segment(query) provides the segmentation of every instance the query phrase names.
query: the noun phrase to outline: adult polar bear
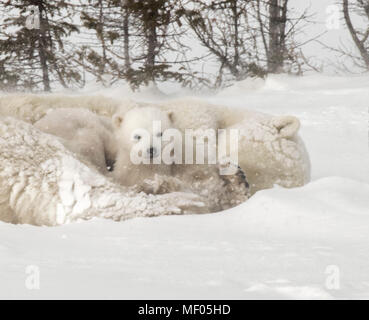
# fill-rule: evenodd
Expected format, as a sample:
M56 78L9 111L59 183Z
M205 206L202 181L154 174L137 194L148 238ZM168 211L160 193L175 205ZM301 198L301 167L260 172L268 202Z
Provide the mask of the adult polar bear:
M173 112L175 125L180 129L233 128L240 130L239 151L239 164L246 173L251 189L251 193L271 187L275 184L288 188L302 186L310 180L310 161L303 142L298 134L299 120L290 116L273 116L253 111L212 105L202 101L187 98L179 100L168 100L155 104L160 108L167 111ZM17 94L0 97L0 116L11 116L29 122L33 124L45 115L48 110L56 108L87 108L101 115L111 117L120 108L127 111L135 107L148 105L144 103L135 102L128 100L122 101L102 96L78 96Z
M251 194L263 189L271 188L275 184L288 188L301 186L310 181L310 160L304 144L298 133L301 124L295 116L274 116L245 109L239 109L223 106L211 105L203 101L188 99L161 102L160 107L169 112L174 112L174 123L182 129L193 128L238 129L239 135L238 160L241 168L246 173L250 188Z

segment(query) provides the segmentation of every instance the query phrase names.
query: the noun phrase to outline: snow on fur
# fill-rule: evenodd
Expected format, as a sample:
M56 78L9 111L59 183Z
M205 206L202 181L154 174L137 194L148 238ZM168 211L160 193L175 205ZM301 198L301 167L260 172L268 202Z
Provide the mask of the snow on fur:
M82 219L90 219L94 217L101 217L116 220L123 220L135 217L146 216L152 216L181 213L183 208L190 206L201 206L202 204L195 195L188 193L173 193L157 196L134 192L117 185L75 158L55 137L42 133L27 123L8 117L0 120L0 219L7 222L18 223L27 223L37 225L57 225Z
M220 105L214 105L202 100L190 98L172 99L153 102L137 102L118 95L112 97L99 95L95 96L83 95L70 96L56 95L11 94L0 97L0 116L12 116L33 124L44 116L49 110L59 108L85 108L93 111L100 115L111 117L118 110L123 113L133 108L145 106L154 106L173 113L175 127L183 131L187 129L239 129L243 135L240 139L239 146L239 164L247 176L253 194L259 190L270 188L277 184L288 188L301 186L310 181L310 160L304 144L299 135L299 119L289 116L275 116L243 108L232 108Z

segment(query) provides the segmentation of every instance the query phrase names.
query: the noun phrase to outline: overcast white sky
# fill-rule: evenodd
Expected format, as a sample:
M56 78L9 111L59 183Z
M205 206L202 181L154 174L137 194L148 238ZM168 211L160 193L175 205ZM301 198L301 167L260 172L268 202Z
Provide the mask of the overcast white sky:
M340 46L340 42L349 48L354 48L351 38L344 24L342 10L342 0L290 0L291 5L296 8L303 9L310 5L310 12L315 14L313 18L312 18L315 24L309 24L306 29L306 34L300 34L301 39L308 39L325 32L327 32L318 40L329 46L336 48ZM307 56L311 56L324 61L331 60L333 62L337 62L337 55L331 51L326 49L320 44L315 41L310 43L309 43L304 47L304 51ZM338 20L338 25L333 25L333 28L328 28L327 25L332 25L335 13L333 5L335 6L340 20ZM333 66L326 65L325 70L326 72L330 73L335 70ZM353 20L356 24L361 22L353 16Z

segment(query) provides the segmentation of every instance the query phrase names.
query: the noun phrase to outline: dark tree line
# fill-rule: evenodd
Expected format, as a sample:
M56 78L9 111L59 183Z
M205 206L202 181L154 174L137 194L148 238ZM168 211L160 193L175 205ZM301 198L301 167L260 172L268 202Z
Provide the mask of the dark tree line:
M297 15L294 10L295 0L138 0L5 0L0 3L0 90L14 90L49 91L54 87L61 85L65 88L76 88L84 86L86 74L107 85L124 78L133 88L162 81L174 81L188 87L222 87L233 81L253 77L264 77L271 73L287 73L302 74L309 66L302 50L303 43L299 43L296 36L304 25L308 23L307 10ZM353 24L351 17L352 12L366 18L369 26L369 0L358 0L352 5L346 0L342 0L344 19L358 52L357 63L369 69L369 28L359 28ZM34 28L26 27L30 14L40 23ZM194 47L202 47L203 55L192 52Z
M78 33L78 28L71 22L72 8L69 4L63 1L46 0L9 0L1 3L0 8L3 20L0 29L0 88L32 90L36 88L41 88L45 91L51 91L51 82L58 82L64 87L68 87L77 83L82 79L77 68L70 64L70 52L68 48L68 38L74 33ZM37 27L32 29L27 28L26 23L27 15L33 13L28 10L32 6L39 20Z

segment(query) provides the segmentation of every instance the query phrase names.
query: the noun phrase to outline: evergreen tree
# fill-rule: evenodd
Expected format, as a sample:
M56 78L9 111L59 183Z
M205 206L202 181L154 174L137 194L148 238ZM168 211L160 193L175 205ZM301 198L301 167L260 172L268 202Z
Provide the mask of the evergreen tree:
M82 0L81 18L83 25L89 32L89 41L79 49L79 61L87 71L93 74L98 80L103 82L103 74L109 74L115 81L121 79L128 81L133 88L161 81L173 80L186 85L191 85L198 78L185 63L187 59L185 55L185 47L181 42L181 37L185 32L181 27L179 22L180 18L177 14L178 3L166 0L146 0L142 1L128 0ZM168 61L168 57L174 57L172 61Z
M67 39L71 34L78 32L78 28L67 20L71 20L73 5L65 1L47 0L9 0L0 3L0 9L4 18L0 27L0 68L3 72L0 77L0 85L2 89L21 89L50 91L53 83L58 83L66 88L81 81L81 77L76 67L70 64L72 54L68 45ZM29 25L27 19L30 15L34 17L33 24ZM29 9L33 7L33 13Z
M125 6L133 18L133 25L136 32L136 42L141 49L141 54L136 58L136 62L140 62L139 66L131 70L129 77L131 82L136 86L143 84L154 83L158 81L167 81L173 80L185 86L191 86L195 83L201 82L205 82L206 80L198 76L196 72L192 72L189 66L185 50L189 49L182 41L182 36L188 31L183 26L182 19L183 15L181 11L180 1L162 0L125 0ZM198 60L201 58L195 57L192 61ZM172 61L168 61L168 57L172 57Z
M116 61L122 58L118 48L121 47L119 43L122 37L124 25L121 21L124 10L121 0L81 0L80 14L82 25L86 30L81 32L84 36L78 51L78 58L77 62L82 65L84 69L95 76L98 82L105 83L104 75L108 74L115 78L124 78L124 71ZM125 65L129 64L129 57ZM128 27L128 20L125 25Z

